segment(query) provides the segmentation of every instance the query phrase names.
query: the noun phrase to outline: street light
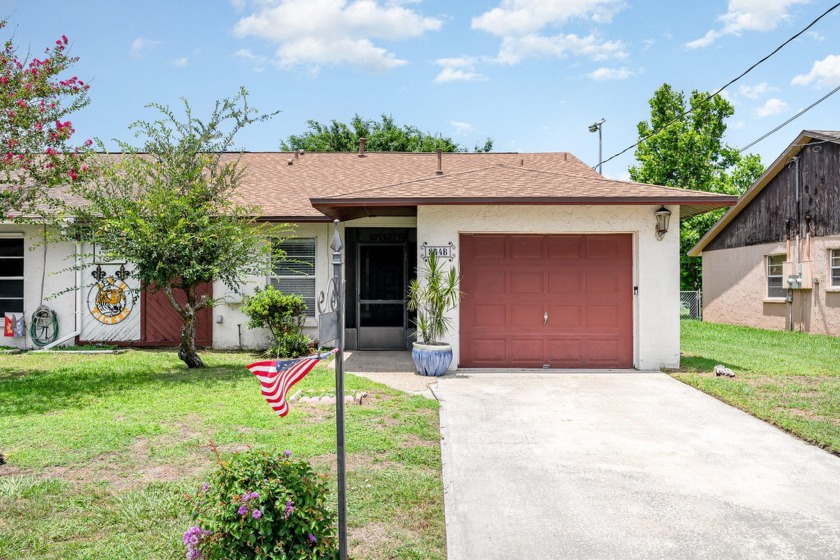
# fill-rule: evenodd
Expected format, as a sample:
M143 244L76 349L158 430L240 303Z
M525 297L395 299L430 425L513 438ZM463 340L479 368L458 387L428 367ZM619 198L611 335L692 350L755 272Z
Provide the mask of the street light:
M599 163L597 167L600 174L602 174L602 126L605 122L605 118L603 118L598 121L594 123L589 126L589 132L593 133L597 131L599 136Z

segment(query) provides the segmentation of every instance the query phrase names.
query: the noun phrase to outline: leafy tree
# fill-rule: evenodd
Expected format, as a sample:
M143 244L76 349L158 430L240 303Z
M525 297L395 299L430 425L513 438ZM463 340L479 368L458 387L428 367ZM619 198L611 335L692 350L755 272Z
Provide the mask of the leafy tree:
M94 242L111 259L135 263L133 274L145 289L162 290L183 320L178 356L190 367L204 366L195 349L195 317L200 309L213 305L216 301L197 296L196 289L201 283L219 281L236 292L249 275L264 274L270 266L274 244L266 242L267 236L280 237L287 231L285 227L254 223L260 209L240 203L237 190L245 172L235 155L227 154L236 133L248 124L270 118L274 114L260 114L247 104L247 93L243 88L236 96L217 102L207 122L194 116L188 103L184 100L185 117L181 120L168 107L156 104L148 105L160 111L161 117L154 122L138 121L131 125L136 137L144 138L141 151L125 142L118 142L123 155L104 159L95 179L77 184L75 191L90 203L76 212L82 226L76 233L85 241ZM174 290L183 290L187 302L181 306L175 299Z
M351 152L359 150L359 138L366 138L366 149L371 151L392 152L434 152L439 148L446 152L467 151L450 138L437 134L426 133L411 125L397 126L392 116L382 115L381 120L364 120L357 113L349 124L333 120L327 125L314 120L307 120L308 131L300 135L292 135L285 141L281 141L281 149L285 151L303 150L317 152ZM476 146L475 151L490 152L493 146L493 140L488 138L483 147Z
M86 141L83 146L73 147L70 142L75 130L68 116L89 104L87 94L89 86L75 76L69 76L69 71L78 58L67 55L69 40L63 35L54 45L45 49L43 58L20 55L11 38L7 38L0 56L0 165L0 210L2 216L33 212L49 201L48 188L79 180L88 170L85 159L92 141ZM0 30L6 30L7 20L0 22Z
M726 194L740 195L765 171L758 155L743 155L725 143L723 139L726 129L725 120L734 114L733 106L719 95L710 96L707 92L692 91L687 103L683 92L673 90L667 82L659 88L649 102L651 109L650 121L642 121L637 126L640 142L635 151L637 164L629 168L630 178L635 181ZM681 285L683 290L700 290L702 285L700 259L688 257L687 252L714 224L725 210L720 210L683 220L680 226Z

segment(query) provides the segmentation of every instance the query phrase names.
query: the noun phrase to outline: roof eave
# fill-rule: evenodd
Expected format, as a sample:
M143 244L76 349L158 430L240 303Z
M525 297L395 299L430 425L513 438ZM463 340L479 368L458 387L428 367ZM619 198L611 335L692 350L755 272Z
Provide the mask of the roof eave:
M837 138L829 137L812 130L803 130L781 155L769 166L758 180L750 186L738 200L713 226L687 253L688 256L695 257L701 256L703 251L730 222L769 184L788 162L790 158L796 156L807 143L815 139L838 142Z

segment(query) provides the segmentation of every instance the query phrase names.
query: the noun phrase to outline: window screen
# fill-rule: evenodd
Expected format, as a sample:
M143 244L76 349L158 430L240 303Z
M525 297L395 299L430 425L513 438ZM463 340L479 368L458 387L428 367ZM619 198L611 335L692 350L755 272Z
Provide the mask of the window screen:
M270 279L270 284L282 292L296 294L302 297L307 306L307 317L314 317L316 308L315 279L316 238L291 238L280 241L280 248L285 252L285 258L274 266L273 275Z
M783 298L787 296L787 292L784 286L783 271L783 264L785 260L785 255L773 255L767 257L767 270L766 274L767 282L767 298Z
M833 287L840 287L840 249L833 249L830 253L830 285Z
M24 242L22 238L0 238L0 320L9 312L20 313L24 311Z

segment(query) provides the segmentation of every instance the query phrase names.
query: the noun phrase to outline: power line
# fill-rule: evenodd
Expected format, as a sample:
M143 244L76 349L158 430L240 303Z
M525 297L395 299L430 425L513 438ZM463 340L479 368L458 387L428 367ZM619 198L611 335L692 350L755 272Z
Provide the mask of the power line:
M781 124L777 126L770 131L743 147L739 149L739 153L742 152L756 144L773 134L817 105L838 91L840 91L840 86L839 86L818 100L796 114Z
M764 57L752 65L738 76L730 81L713 93L707 95L702 101L710 99L745 76L758 66L773 56L788 44L799 37L827 15L840 6L840 1L832 6L811 22L808 25L785 41ZM658 135L665 131L671 125L692 113L695 109L691 108L679 117L668 122L659 130L651 133L641 138L634 143L600 163L602 165L636 147L648 139Z

